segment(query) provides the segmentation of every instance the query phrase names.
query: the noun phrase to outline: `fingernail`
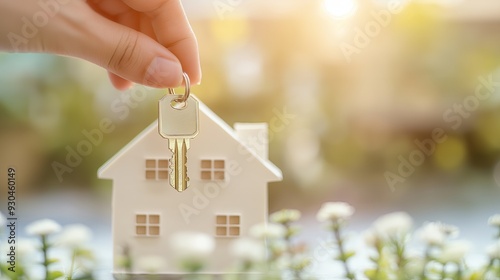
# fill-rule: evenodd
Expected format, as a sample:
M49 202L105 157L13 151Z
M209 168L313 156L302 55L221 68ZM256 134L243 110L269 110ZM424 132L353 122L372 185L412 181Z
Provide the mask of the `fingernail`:
M175 87L180 85L182 81L182 69L180 63L160 57L155 57L152 61L147 70L145 76L145 82L144 84L155 87Z

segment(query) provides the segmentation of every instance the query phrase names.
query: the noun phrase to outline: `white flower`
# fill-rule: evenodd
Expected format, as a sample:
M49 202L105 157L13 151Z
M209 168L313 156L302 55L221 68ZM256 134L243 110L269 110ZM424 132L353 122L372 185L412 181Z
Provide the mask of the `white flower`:
M413 223L412 219L407 213L403 212L393 212L380 217L374 222L374 229L377 234L381 237L386 238L393 238L402 237L408 233L409 233Z
M430 222L432 223L427 223L418 231L418 235L420 239L428 245L441 246L444 242L447 237L456 237L459 233L459 229L455 226L438 222Z
M372 247L376 247L378 244L380 240L380 239L376 232L373 231L375 230L370 229L368 230L367 230L363 233L363 237L365 244Z
M266 251L264 245L262 241L258 241L251 239L245 238L241 238L234 241L231 245L231 251L232 255L238 259L243 261L256 262L261 262L265 260Z
M412 257L408 257L408 262L405 268L409 274L410 275L417 275L421 274L424 269L426 263L423 259L419 257L414 256Z
M16 243L16 253L21 257L29 256L37 250L37 246L33 239L29 239L23 238L19 238Z
M488 221L489 226L500 227L500 214L496 214L496 215L491 216Z
M166 263L165 259L159 256L144 256L137 259L137 267L141 270L149 273L153 273L158 272L165 268L166 264Z
M447 237L456 237L458 236L460 232L459 228L453 225L447 224L446 224L439 222L439 226L440 225L443 232Z
M38 247L37 248L37 243L33 240L20 237L16 239L15 248L15 252L16 256L24 262L25 262L28 257L30 257L37 256L36 252ZM11 248L14 244L8 244L8 242L2 242L0 245L0 252L2 252L2 257L5 251L5 255L6 254L10 252Z
M26 230L29 235L47 235L59 232L61 230L61 226L57 223L54 221L50 219L44 219L33 222L26 227Z
M274 213L270 215L270 220L275 223L283 224L298 221L296 220L300 219L301 215L300 211L292 209L285 209Z
M280 240L275 240L273 241L268 243L268 246L272 253L276 255L281 255L287 250L288 246L287 242L285 240L279 239Z
M419 230L417 234L420 240L427 244L427 245L438 246L442 245L444 241L446 236L440 223L433 222L425 224L420 230Z
M291 257L287 254L285 254L278 258L275 263L277 268L280 270L286 270L290 268L292 264Z
M75 248L79 247L90 240L92 235L91 230L87 226L80 224L69 225L64 227L62 233L58 237L57 244L60 245Z
M439 260L444 263L452 262L457 263L461 261L470 250L471 249L471 245L468 241L462 240L457 240L447 244L443 249L439 257Z
M436 272L437 271L442 271L443 269L443 264L436 260L431 260L427 263L426 267L426 271Z
M490 259L500 259L500 241L495 242L497 243L491 244L491 245L487 247L487 253Z
M311 264L311 260L310 257L303 254L299 254L291 256L289 255L284 255L279 258L276 263L277 267L282 270L289 269L298 270L302 270Z
M284 237L286 233L286 229L283 225L270 223L269 224L263 223L262 224L258 224L251 227L250 230L250 235L255 238L261 239L265 239L267 238L271 239L275 239Z
M4 215L3 216L2 212L0 212L0 228L3 228L6 224L6 219Z
M181 258L191 258L196 259L208 257L211 254L215 247L215 242L212 236L202 233L185 231L187 232L180 232L173 234L170 240L170 244L172 249L175 254Z
M297 254L292 257L291 262L292 268L294 268L294 270L302 270L311 264L311 260L310 257L304 254Z
M350 204L343 202L328 202L323 204L317 214L317 220L321 222L330 221L336 221L349 219L353 214L355 210Z

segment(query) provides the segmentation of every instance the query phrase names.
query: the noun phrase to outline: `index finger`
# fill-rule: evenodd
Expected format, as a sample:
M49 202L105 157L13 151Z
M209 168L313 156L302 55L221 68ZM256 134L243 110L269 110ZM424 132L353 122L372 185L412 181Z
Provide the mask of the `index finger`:
M199 84L201 80L201 69L200 65L197 41L186 16L183 8L179 0L123 0L123 2L133 9L146 14L150 17L153 28L158 41L178 58L184 71L189 75L192 84Z

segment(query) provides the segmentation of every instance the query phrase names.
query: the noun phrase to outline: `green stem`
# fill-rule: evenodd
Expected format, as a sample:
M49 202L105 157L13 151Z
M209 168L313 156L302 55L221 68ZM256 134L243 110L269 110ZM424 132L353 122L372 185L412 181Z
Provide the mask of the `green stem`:
M489 263L488 264L484 270L482 276L482 278L486 278L485 277L489 271L490 271L493 266L495 261L494 259L490 259Z
M495 266L495 261L496 263L497 269L495 271L496 277L500 278L500 267L498 267L500 264L500 259L495 259L491 262L493 262L492 266Z
M48 248L49 246L47 242L47 236L45 235L41 235L42 248L43 258L43 265L45 269L45 280L49 280L49 267L48 252Z
M441 273L441 279L444 280L446 279L446 269L447 263L443 263L443 265Z
M333 226L333 231L335 239L337 243L338 249L340 254L340 258L344 268L346 274L346 278L353 280L356 279L354 275L350 270L347 263L347 256L345 252L344 246L340 233L340 227L338 224Z
M426 280L426 269L427 265L430 260L430 254L431 246L427 246L425 252L425 254L424 261L420 278L422 280Z
M397 263L398 267L400 270L404 270L406 263L406 261L404 255L404 245L399 244L399 242L397 242L397 247L396 245L397 251L397 259L398 257Z
M461 280L462 278L462 268L460 264L461 263L456 263L457 267L456 278L455 276L456 280Z
M73 274L75 261L76 255L76 249L74 249L72 253L71 263L68 275L67 280L72 280L73 278Z
M404 255L405 247L404 242L400 240L396 237L391 241L395 247L397 260L396 261L398 272L397 270L398 279L406 280L406 265L407 261Z
M382 261L383 247L382 243L378 241L375 242L377 242L375 247L376 247L377 252L378 256L376 260L376 264L375 277L373 278L378 279L379 279L380 274L381 270Z
M286 233L284 239L286 246L286 252L290 258L290 261L292 261L294 256L294 253L292 249L292 243L290 234L289 234L291 230L291 226L289 222L286 222L281 224L285 227ZM294 279L301 279L301 271L296 269L292 267L291 269Z

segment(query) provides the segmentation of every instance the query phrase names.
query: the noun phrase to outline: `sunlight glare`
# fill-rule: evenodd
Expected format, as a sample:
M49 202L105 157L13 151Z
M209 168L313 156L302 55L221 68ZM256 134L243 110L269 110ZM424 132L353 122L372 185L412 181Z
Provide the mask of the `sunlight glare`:
M357 4L356 0L324 0L324 6L327 12L332 16L337 19L340 19L348 17L353 15L357 8Z

